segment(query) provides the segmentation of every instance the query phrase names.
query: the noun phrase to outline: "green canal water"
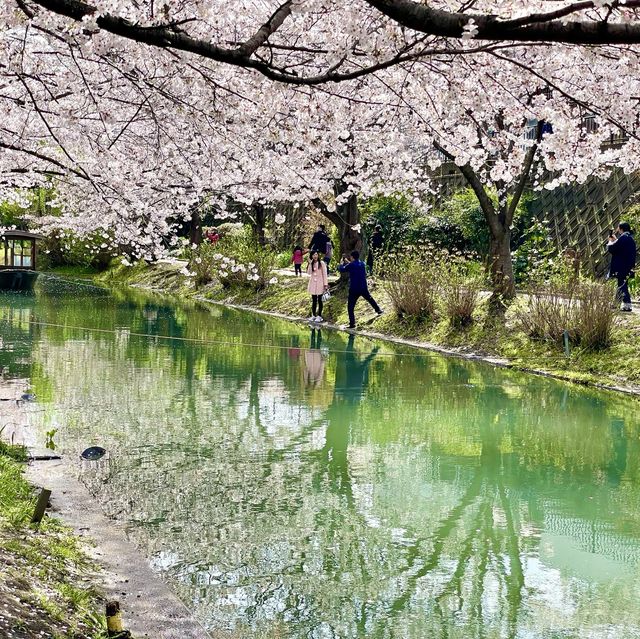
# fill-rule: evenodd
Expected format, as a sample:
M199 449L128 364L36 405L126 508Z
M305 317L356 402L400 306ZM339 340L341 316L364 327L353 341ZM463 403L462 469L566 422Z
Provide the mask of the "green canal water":
M79 474L110 516L122 522L158 573L217 637L346 638L640 638L640 402L634 399L400 347L217 307L179 306L158 297L46 281L35 296L0 295L0 367L17 392L35 392L36 400L28 404L36 445L43 446L50 430L59 449L74 459L89 445L105 446L109 459L91 467L77 463Z

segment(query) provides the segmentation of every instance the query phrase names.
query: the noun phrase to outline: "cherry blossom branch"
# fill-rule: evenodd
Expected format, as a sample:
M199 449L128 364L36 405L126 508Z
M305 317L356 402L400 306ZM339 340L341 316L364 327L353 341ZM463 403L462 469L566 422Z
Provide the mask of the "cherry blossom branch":
M526 71L542 81L565 98L576 105L581 107L586 110L595 113L618 128L626 135L630 138L640 140L640 136L627 128L618 120L610 115L594 103L588 103L572 95L563 89L556 83L543 76L527 65L506 56L504 56L491 51L491 55Z
M424 33L449 38L461 38L469 32L465 29L472 19L474 26L473 39L478 40L533 42L554 42L572 44L632 44L640 42L640 24L612 23L597 20L585 20L567 21L563 19L569 15L597 6L595 2L578 2L556 11L532 14L515 20L500 20L496 15L484 14L456 13L434 8L429 5L408 0L364 0L370 5L400 25ZM628 0L624 6L628 8L638 8L640 4L637 0Z
M265 44L270 36L282 25L286 18L290 16L292 7L292 0L289 0L279 7L264 25L250 38L237 49L244 56L248 58L256 52L259 48Z
M323 72L307 77L253 55L263 46L283 46L268 44L269 37L279 29L291 13L291 0L282 4L265 24L248 40L232 48L225 47L193 37L173 24L143 26L109 13L99 13L96 7L81 0L31 0L49 11L80 21L96 14L96 24L100 29L118 36L162 49L175 49L234 66L255 70L272 80L290 84L307 85L353 80L407 62L435 55L466 55L482 51L484 47L444 46L407 52L414 47L415 43L385 60L348 71L340 71L341 63ZM640 42L640 25L603 22L599 21L561 22L559 16L570 9L534 14L511 21L502 21L491 15L446 12L407 0L365 0L372 6L400 24L426 34L458 39L469 35L465 29L471 19L475 20L475 40L526 42L564 42L578 44ZM570 13L594 6L594 2L590 0L571 5ZM627 0L626 8L640 6L640 0Z
M528 181L538 147L542 137L542 133L544 122L540 119L537 123L535 133L535 140L531 147L528 149L523 162L521 171L518 182L512 196L511 202L508 206L506 214L506 225L510 227L519 202L523 194Z
M62 162L48 155L35 151L17 146L6 142L0 141L0 148L2 148L16 152L25 154L52 164L67 172L71 173L84 180L90 181L90 178L85 173L74 168L66 165Z

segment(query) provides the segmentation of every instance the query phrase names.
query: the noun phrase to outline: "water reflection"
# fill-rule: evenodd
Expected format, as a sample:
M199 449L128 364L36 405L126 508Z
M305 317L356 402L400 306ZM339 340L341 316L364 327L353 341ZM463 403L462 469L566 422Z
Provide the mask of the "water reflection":
M318 387L324 379L325 367L325 360L326 354L321 351L322 337L321 330L312 328L309 348L304 353L304 372L303 376L304 382L307 387Z
M39 400L31 417L42 433L57 427L56 444L75 453L95 443L109 449L108 472L83 475L111 515L128 522L130 534L208 627L237 636L323 637L640 637L638 442L640 419L637 401L429 354L418 354L356 337L301 327L220 308L177 307L156 298L118 293L113 297L42 295L34 302L0 301L1 357L10 369L29 375ZM104 332L79 331L71 326L99 329Z

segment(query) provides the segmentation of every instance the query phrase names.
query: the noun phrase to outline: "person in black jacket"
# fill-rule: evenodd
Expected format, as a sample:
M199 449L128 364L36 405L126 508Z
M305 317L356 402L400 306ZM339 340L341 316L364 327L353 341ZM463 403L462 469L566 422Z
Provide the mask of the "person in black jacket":
M618 238L614 233L610 234L607 246L608 251L612 256L609 272L609 277L616 277L618 285L618 295L622 301L621 310L629 312L632 310L630 293L628 287L628 281L634 274L633 270L636 262L636 244L632 236L630 225L625 222L621 222L618 227Z
M330 240L330 239L326 232L325 225L319 223L317 230L312 237L311 241L308 248L312 252L316 251L323 256L327 253L327 244Z

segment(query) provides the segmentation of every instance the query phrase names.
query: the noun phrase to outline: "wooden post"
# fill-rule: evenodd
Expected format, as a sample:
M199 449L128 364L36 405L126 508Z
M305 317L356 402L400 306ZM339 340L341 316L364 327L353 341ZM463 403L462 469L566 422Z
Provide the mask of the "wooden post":
M36 271L36 240L32 238L31 243L31 268Z
M123 629L123 625L121 616L120 605L117 600L113 600L106 603L106 610L107 632L108 637L112 637L120 639L126 639L131 637L131 634Z
M51 494L51 490L43 488L39 494L32 518L30 523L40 523L44 516Z

